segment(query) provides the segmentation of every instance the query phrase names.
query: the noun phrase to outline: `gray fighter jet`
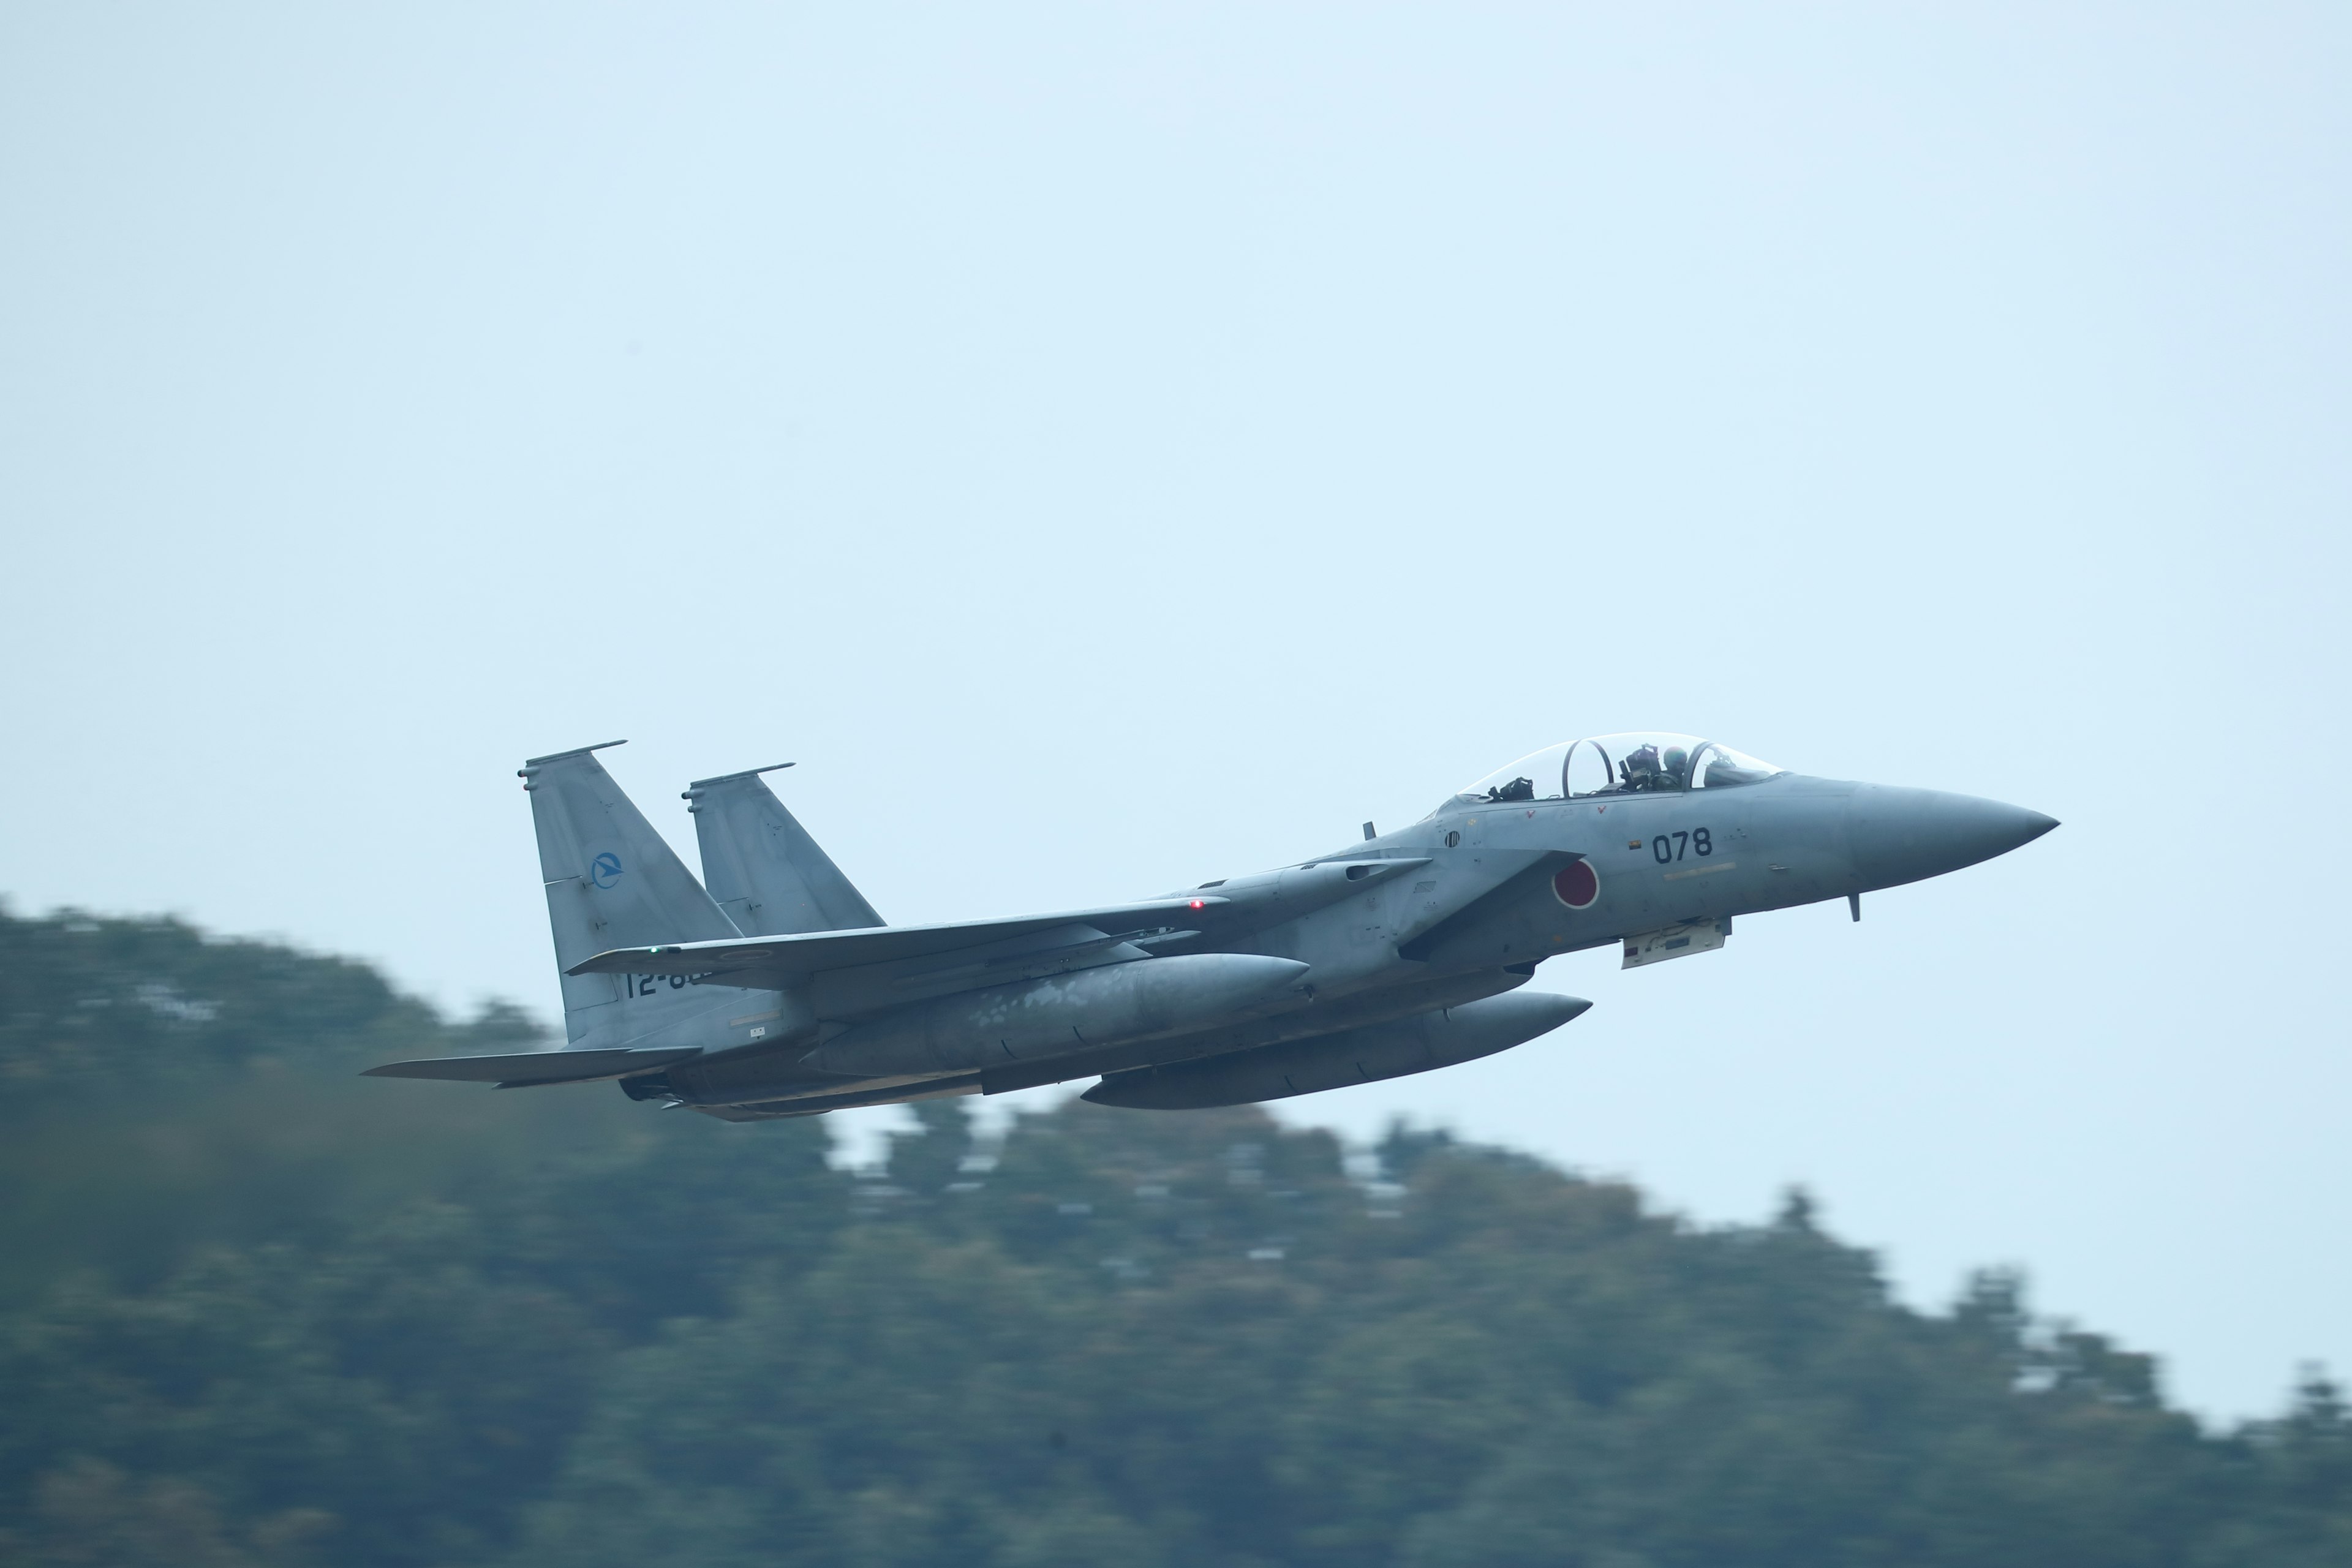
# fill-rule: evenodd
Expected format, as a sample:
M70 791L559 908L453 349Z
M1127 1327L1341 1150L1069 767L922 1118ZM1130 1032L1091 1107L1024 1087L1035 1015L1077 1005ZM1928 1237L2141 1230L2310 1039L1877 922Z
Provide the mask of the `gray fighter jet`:
M613 1079L630 1096L741 1121L1099 1078L1083 1098L1112 1106L1179 1110L1267 1100L1419 1073L1490 1055L1540 1037L1588 1010L1586 1000L1522 989L1546 957L1617 944L1629 969L1721 948L1736 916L1844 897L1860 919L1860 894L1942 874L2017 848L2057 826L2049 816L1980 798L1806 777L1690 735L1632 733L1591 737L1531 754L1453 795L1415 826L1294 865L1127 904L949 924L889 927L762 781L766 768L698 781L684 794L697 826L705 879L698 883L586 748L530 760L520 772L531 802L564 1004L568 1044L544 1052L391 1063L373 1075L525 1086Z

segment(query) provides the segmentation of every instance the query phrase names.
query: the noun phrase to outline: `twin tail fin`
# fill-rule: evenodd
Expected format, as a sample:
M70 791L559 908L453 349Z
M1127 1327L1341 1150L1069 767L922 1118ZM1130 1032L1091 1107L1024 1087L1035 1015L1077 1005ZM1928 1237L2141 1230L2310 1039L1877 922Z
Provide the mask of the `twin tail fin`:
M520 772L530 799L558 969L565 972L603 952L742 934L596 760L594 752L620 742L530 759ZM737 1005L685 984L631 975L562 974L567 1037L573 1046L608 1048L669 1044L669 1037L694 1025L702 1014Z
M520 772L530 798L570 1043L574 1049L641 1050L739 1043L724 1014L745 1011L743 993L699 988L684 973L570 973L602 952L730 939L883 926L882 919L759 777L764 769L698 781L685 794L695 818L707 882L699 882L605 771L594 754L618 742L530 759Z
M786 763L695 782L684 794L695 819L706 883L710 894L745 936L783 935L883 926L886 922L759 776L793 764Z

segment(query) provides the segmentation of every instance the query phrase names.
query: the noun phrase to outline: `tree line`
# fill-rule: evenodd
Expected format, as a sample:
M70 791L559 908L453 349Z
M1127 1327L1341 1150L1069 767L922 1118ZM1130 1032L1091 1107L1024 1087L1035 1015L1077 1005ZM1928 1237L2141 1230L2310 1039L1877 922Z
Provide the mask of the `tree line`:
M1654 1208L1633 1188L1402 1126L1369 1155L1250 1110L1171 1114L1064 1104L981 1142L958 1101L925 1105L880 1172L835 1169L822 1120L735 1127L628 1102L607 1084L517 1092L355 1079L358 1068L407 1056L517 1048L538 1030L511 1007L444 1020L364 966L150 921L0 917L0 1559L32 1565L278 1565L1004 1564L1660 1568L2352 1564L2352 1414L2315 1372L2276 1418L2212 1431L2166 1402L2151 1359L2031 1312L2014 1276L1983 1273L1944 1311L1894 1301L1872 1257L1829 1236L1801 1195L1766 1226L1700 1226Z

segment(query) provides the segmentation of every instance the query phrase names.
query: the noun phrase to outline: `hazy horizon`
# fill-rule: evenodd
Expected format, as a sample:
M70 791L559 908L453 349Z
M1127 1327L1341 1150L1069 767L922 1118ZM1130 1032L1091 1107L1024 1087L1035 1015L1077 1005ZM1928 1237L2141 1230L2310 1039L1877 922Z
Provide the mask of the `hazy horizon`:
M1972 1266L2022 1265L2039 1302L2161 1355L2178 1397L2224 1415L2275 1411L2300 1360L2352 1372L2352 1266L2341 1249L2352 1061L2334 976L2348 920L2326 881L2346 668L2348 19L2326 7L1724 11L902 8L841 13L518 6L327 15L294 7L16 11L0 20L0 509L10 521L0 886L17 909L157 912L362 958L448 1008L502 996L550 1016L555 995L520 762L625 735L611 771L694 864L680 791L690 778L792 759L778 793L894 922L1079 906L1294 861L1421 815L1458 784L1554 740L1635 727L1697 731L1801 772L1983 794L2058 816L2057 833L1987 866L1864 900L1744 920L1724 952L1622 974L1606 951L1549 963L1535 982L1597 1003L1559 1033L1483 1063L1277 1107L1362 1141L1397 1113L1635 1181L1704 1222L1758 1217L1801 1182L1841 1237L1880 1249L1908 1300L1941 1304Z

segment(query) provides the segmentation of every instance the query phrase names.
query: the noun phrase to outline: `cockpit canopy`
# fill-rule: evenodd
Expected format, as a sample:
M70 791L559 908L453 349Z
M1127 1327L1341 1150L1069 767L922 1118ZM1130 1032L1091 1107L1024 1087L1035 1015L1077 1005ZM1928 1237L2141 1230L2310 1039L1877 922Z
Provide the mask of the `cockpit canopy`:
M1592 737L1554 745L1499 769L1454 796L1449 805L1502 804L1738 786L1759 782L1786 771L1714 742L1689 735L1654 731L1632 731Z

